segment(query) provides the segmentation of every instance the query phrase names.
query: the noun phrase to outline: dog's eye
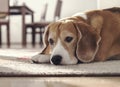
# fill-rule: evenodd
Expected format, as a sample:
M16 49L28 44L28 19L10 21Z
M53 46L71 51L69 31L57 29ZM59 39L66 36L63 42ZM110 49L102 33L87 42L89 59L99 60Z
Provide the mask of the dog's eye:
M73 39L74 38L69 36L65 38L66 43L67 42L71 42Z
M54 40L50 38L49 41L49 42L52 46L54 44Z

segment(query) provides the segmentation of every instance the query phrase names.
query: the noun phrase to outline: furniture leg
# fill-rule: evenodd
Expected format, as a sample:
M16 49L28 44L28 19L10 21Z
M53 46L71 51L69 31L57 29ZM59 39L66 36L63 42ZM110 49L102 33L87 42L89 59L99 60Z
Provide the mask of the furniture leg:
M10 47L10 33L9 22L7 25L7 46Z
M40 30L40 46L44 45L43 44L43 36L42 33L43 35L42 29L41 27Z
M32 29L32 46L35 46L35 42L36 36L35 37L36 28L34 26Z
M26 34L25 29L25 7L23 5L22 10L22 45L25 46L26 46L26 37L25 32Z
M2 44L2 40L1 29L1 24L0 26L0 47Z
M25 32L24 30L25 34L24 39L25 45L22 46L26 46L27 42L27 27L25 25Z
M34 22L34 15L33 14L31 15L32 23Z

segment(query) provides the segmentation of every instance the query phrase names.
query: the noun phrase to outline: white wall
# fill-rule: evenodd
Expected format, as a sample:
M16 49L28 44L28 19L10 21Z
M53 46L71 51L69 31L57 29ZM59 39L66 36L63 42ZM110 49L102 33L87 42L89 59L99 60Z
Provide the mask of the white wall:
M95 0L63 0L62 14L60 15L63 17L71 16L72 15L79 12L83 12L88 10L97 9L97 1Z
M78 12L82 12L88 10L97 9L97 0L63 0L62 10L61 15L62 19L64 17L66 17L70 16ZM30 8L34 10L35 14L35 21L39 21L40 19L40 11L42 10L42 6L47 2L48 3L48 7L47 16L46 15L47 20L51 20L53 19L54 9L56 4L56 0L18 0L18 5L23 5L21 4L26 3ZM20 43L22 38L21 39L22 35L21 37L22 34L21 25L22 27L21 22L21 16L12 16L10 17L11 21L10 25L11 27L10 26L11 30L11 42L14 43ZM6 37L5 30L4 28L2 35L3 33L2 37L3 35L3 42L6 42ZM12 5L14 0L10 0L10 5ZM30 22L30 17L27 17L27 22ZM28 40L30 43L31 38L30 40L30 36ZM38 37L37 39L39 39Z
M120 7L120 0L98 0L98 8L102 8L101 9L105 8L116 7Z

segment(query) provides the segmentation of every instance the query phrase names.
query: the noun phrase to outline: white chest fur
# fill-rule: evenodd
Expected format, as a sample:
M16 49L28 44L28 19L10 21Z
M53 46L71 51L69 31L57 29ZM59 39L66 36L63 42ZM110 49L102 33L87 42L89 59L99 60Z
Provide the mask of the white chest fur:
M84 13L77 13L74 15L72 16L79 16L85 19L86 21L87 19L87 15Z

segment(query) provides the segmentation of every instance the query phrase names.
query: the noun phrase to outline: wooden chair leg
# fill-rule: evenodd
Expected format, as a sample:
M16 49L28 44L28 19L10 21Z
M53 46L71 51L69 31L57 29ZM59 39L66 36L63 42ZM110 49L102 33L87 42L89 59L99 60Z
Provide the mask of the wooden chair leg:
M40 28L40 46L43 46L43 32L42 29L44 28Z
M10 31L9 24L7 24L7 45L9 48L10 44Z
M35 38L36 39L35 31L36 33L36 28L34 26L32 29L32 46L35 46L35 40L36 42Z
M0 47L2 44L2 40L1 29L1 24L0 26Z
M24 39L23 44L24 42L23 46L26 47L27 41L27 27L25 25L25 32Z

